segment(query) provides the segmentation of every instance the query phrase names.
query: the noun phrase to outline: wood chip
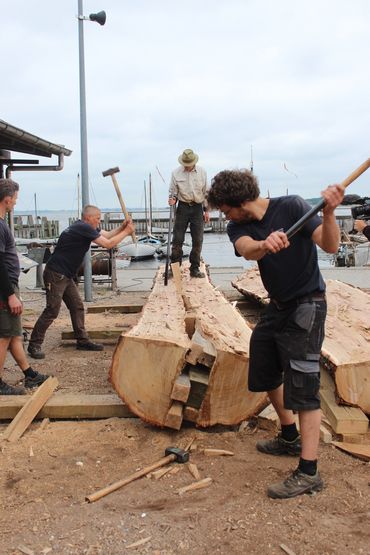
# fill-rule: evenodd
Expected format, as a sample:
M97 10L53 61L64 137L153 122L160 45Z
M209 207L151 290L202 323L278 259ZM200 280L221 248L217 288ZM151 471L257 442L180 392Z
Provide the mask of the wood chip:
M157 480L163 477L163 476L171 471L173 467L169 466L170 467L159 469L150 473L150 477L153 479Z
M148 536L148 537L142 539L137 541L137 542L131 544L126 546L126 549L130 549L138 547L143 545L147 543L151 540L152 536Z
M200 480L201 478L199 471L196 465L192 463L188 463L187 466L188 469L190 473L196 480Z
M205 488L209 486L212 482L212 478L208 477L193 483L187 486L180 488L177 492L180 496L187 492L194 491L196 490Z
M233 456L235 452L219 449L204 449L203 451L204 455L209 456Z
M280 544L280 548L288 555L295 555L295 552L293 551L288 547L284 544Z
M21 545L17 547L18 550L25 555L34 555L34 551L25 546Z

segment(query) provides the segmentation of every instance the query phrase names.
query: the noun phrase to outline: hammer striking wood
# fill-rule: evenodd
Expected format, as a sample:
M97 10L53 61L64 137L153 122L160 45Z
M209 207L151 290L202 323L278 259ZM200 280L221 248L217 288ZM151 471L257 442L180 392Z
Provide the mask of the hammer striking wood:
M102 172L103 177L110 175L112 179L116 192L118 198L121 206L121 208L126 220L129 220L130 218L128 213L121 193L115 174L119 172L120 171L119 167L114 167L116 168L111 168ZM137 243L137 239L134 231L131 235L134 243Z

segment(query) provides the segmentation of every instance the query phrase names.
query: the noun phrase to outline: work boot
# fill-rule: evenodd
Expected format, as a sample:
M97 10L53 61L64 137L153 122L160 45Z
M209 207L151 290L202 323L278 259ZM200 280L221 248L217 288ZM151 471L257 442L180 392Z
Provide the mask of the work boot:
M201 272L199 268L193 268L195 269L190 269L190 276L196 278L204 278L205 276L206 275L202 272Z
M90 341L86 341L84 342L77 342L76 348L77 350L94 351L102 351L104 350L104 346L102 344L96 343Z
M284 455L299 456L301 453L301 437L299 434L296 439L292 441L288 441L284 439L280 432L275 438L268 440L261 440L256 443L257 450L263 453L273 455Z
M42 374L36 371L34 371L34 375L33 377L25 376L24 383L25 387L29 389L31 389L39 386L47 380L47 379L51 376Z
M27 350L30 356L35 359L44 359L45 357L45 353L41 350L41 346L36 344L30 343Z
M8 384L1 379L0 380L0 395L23 395L27 393L23 387L13 386Z
M312 493L321 491L324 486L319 472L312 476L304 473L297 468L286 480L272 485L268 488L267 493L270 498L279 499L291 498L306 493Z

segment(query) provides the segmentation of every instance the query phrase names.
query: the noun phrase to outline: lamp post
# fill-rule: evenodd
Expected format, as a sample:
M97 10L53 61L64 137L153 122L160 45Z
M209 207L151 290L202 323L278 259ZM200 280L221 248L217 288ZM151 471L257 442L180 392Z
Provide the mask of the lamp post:
M105 25L106 15L104 11L99 12L95 14L91 14L87 17L83 16L83 9L82 0L78 0L78 14L79 46L79 73L80 95L80 138L81 160L81 182L82 206L89 204L89 188L88 165L87 138L86 107L85 70L84 47L84 41L83 20L95 21L101 25ZM84 258L84 285L85 301L92 301L92 280L91 253L89 249Z

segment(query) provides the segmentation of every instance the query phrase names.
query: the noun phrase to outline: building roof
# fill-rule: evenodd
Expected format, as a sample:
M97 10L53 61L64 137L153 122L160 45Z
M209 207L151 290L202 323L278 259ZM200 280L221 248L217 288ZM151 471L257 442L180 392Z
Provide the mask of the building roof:
M14 126L0 119L0 149L35 155L39 156L50 157L53 155L58 155L63 154L67 156L71 155L72 151L66 148L62 145L55 144Z

